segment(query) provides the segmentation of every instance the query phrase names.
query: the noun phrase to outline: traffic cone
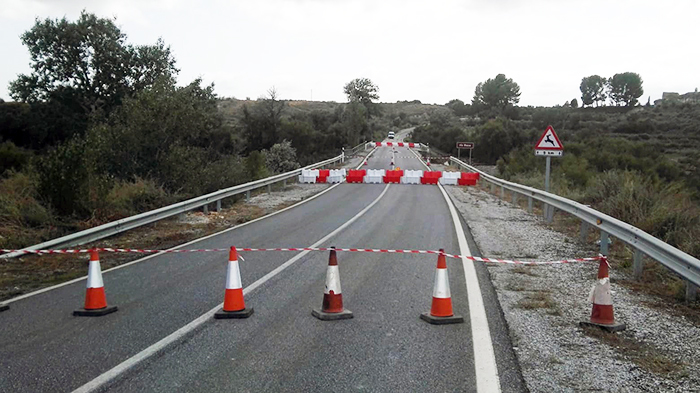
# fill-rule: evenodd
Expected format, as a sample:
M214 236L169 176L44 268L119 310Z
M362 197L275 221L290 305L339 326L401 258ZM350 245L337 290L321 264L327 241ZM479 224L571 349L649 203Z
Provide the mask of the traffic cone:
M329 262L327 270L323 301L321 309L312 309L312 315L321 320L331 320L348 319L353 318L352 312L343 308L341 285L340 286L339 269L336 254L335 247L332 247L329 258Z
M73 316L102 316L117 311L117 306L108 306L106 300L98 251L93 249L90 252L89 272L88 273L86 295L84 308L73 311Z
M232 246L230 249L226 283L225 295L223 308L214 315L216 319L241 319L250 317L253 313L253 308L245 308L242 284L240 273L236 248Z
M437 268L435 276L432 303L430 312L421 314L420 318L432 324L446 324L463 323L465 319L461 316L455 316L453 313L446 260L443 249L440 249L441 254L438 255Z
M595 326L611 332L622 331L626 329L626 324L615 322L610 288L609 273L609 264L606 256L601 255L597 279L598 280L591 290L589 298L593 305L590 321L584 321L580 322L580 326Z
M427 159L426 166L430 166L430 159L428 156Z
M368 165L367 160L369 159L367 159L365 160L363 165Z

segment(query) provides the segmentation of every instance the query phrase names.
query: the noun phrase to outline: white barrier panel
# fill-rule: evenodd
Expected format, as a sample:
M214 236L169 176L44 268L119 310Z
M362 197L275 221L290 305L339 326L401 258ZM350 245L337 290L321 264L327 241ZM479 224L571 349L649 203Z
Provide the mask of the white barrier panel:
M458 180L461 176L461 172L443 172L442 176L439 180L440 183L444 185L456 185L458 184Z
M316 180L319 175L319 170L317 169L313 169L311 170L302 170L301 176L300 174L299 177L299 183L316 183Z
M339 183L343 181L346 175L346 173L345 169L332 169L329 171L329 175L326 182L330 183Z
M385 170L383 169L377 169L375 170L371 169L367 169L367 174L364 178L364 183L383 183L383 176L385 176Z
M423 175L423 171L421 170L404 170L404 174L401 179L401 183L404 184L420 184L420 179Z

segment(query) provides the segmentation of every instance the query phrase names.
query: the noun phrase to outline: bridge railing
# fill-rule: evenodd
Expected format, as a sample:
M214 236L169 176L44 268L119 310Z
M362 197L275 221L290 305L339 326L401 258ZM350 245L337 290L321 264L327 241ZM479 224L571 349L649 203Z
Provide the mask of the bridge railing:
M101 239L135 228L199 208L207 210L209 204L216 203L218 211L221 207L221 200L239 194L246 193L246 198L250 198L250 191L267 186L269 192L273 183L284 182L288 179L297 177L305 169L312 169L344 161L344 155L342 154L333 158L285 173L224 189L167 206L112 222L24 248L29 250L46 249L55 249L80 245ZM9 253L0 256L1 259L21 255L21 253Z
M451 156L451 162L468 170L480 173L481 179L490 184L492 192L496 186L501 188L501 198L505 198L505 190L511 191L514 203L518 195L528 198L528 210L532 212L534 199L557 209L570 214L581 220L581 234L582 240L586 239L590 226L600 231L600 253L607 255L610 235L629 245L633 250L633 268L636 279L641 276L644 255L657 261L684 278L687 284L686 296L694 299L697 288L700 284L700 260L662 241L638 228L579 203L541 190L511 182L490 175Z

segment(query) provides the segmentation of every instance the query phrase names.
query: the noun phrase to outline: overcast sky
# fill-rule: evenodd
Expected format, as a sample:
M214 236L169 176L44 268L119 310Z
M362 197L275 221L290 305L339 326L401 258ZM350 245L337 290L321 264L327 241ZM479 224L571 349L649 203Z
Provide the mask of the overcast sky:
M8 85L19 73L30 73L28 53L19 36L33 26L36 17L77 19L82 9L102 17L114 17L130 44L153 44L160 37L171 47L180 69L178 80L181 86L198 77L214 85L219 97L258 98L274 86L282 99L345 101L343 86L353 78L368 77L379 87L380 101L415 100L443 104L456 97L470 103L476 84L502 72L521 86L520 105L553 106L580 96L579 85L582 77L596 74L606 77L623 72L637 72L644 78L642 101L659 99L663 91L688 92L700 86L700 23L700 0L466 0L458 1L366 0L251 0L247 1L123 0L0 0L0 97L9 101Z

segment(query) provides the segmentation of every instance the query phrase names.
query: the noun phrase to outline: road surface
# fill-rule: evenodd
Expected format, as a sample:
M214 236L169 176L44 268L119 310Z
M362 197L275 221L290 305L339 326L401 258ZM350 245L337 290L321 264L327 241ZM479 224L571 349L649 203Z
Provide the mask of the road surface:
M119 305L119 312L97 318L77 318L70 313L84 303L84 280L14 302L10 310L0 314L0 391L29 392L44 391L65 392L84 387L118 392L157 391L477 391L478 354L474 354L465 275L461 260L447 259L455 314L466 316L465 324L434 326L419 319L419 314L430 310L436 256L338 252L344 306L354 312L354 319L328 322L312 318L310 310L321 306L329 253L270 252L244 252L240 267L247 305L256 309L252 317L244 320L215 320L205 315L223 301L227 252L162 254L103 275L109 304ZM460 248L448 205L437 186L342 184L312 200L278 214L196 242L183 248L269 247L322 246L404 249L439 249L459 254ZM487 315L501 390L515 392L524 390L500 310L483 266L476 265ZM404 169L425 169L407 148L396 148L395 164ZM365 167L390 169L392 148L377 149ZM161 347L157 343L203 315L202 322L178 339ZM104 384L94 382L116 367ZM287 263L285 268L272 276L271 272ZM137 362L133 358L141 353L143 359Z

